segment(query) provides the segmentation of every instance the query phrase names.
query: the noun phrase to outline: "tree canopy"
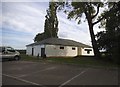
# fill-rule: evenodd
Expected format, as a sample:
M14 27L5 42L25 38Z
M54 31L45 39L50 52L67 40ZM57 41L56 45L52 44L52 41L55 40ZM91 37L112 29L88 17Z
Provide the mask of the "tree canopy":
M47 11L47 16L46 14L45 19L46 17L44 27L44 32L43 33L39 33L35 36L34 41L36 42L37 40L37 42L42 40L45 39L53 37L58 38L58 23L57 14L58 2L49 2L49 9Z
M35 36L34 41L35 42L37 42L42 40L45 39L44 33L39 33Z
M57 6L58 8L57 2L50 2L49 5L49 10L47 10L47 15L44 17L46 17L45 24L44 28L45 38L56 37L57 39L58 35L57 37L58 29L58 25L57 12Z
M101 2L72 2L67 4L71 4L67 6L72 6L72 9L67 11L65 11L68 15L68 19L74 19L78 21L78 25L79 24L81 23L81 19L84 14L88 23L89 29L89 30L91 38L92 44L94 51L96 57L100 57L100 55L96 41L93 28L95 24L99 23L104 17L104 15L102 16L98 16L98 15L100 12L100 7L101 9L104 5L104 3L100 1Z
M117 61L120 54L119 53L120 45L119 47L120 41L119 37L120 39L120 1L118 2L110 3L114 5L112 7L109 11L109 14L107 16L105 24L104 22L105 28L107 30L99 32L96 36L97 36L97 43L99 47L100 51L102 49L106 50L107 54L111 55L108 57L111 58L111 59L116 61L116 59Z

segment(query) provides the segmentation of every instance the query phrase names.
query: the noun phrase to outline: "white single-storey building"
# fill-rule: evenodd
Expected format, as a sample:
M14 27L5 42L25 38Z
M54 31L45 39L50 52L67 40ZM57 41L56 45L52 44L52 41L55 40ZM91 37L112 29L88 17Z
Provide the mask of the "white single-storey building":
M27 47L26 52L27 55L38 56L44 57L42 56L46 55L46 57L74 57L79 55L86 56L94 56L93 48L90 46L83 44L82 43L71 40L66 39L54 38L50 38L43 40L39 42L36 42L25 46Z

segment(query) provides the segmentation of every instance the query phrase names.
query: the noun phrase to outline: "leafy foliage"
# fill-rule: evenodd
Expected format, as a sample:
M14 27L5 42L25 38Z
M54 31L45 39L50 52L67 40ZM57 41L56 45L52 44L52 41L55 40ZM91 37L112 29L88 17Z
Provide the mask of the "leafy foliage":
M111 58L113 60L118 61L118 57L120 56L119 52L120 46L119 47L120 41L119 37L120 39L120 1L118 2L110 3L110 5L113 4L113 6L110 10L108 15L107 16L105 25L106 31L99 32L96 36L97 36L97 44L99 45L99 49L105 49L108 54L112 56L108 57Z
M58 35L58 25L57 12L58 7L60 10L59 4L58 6L58 2L49 2L49 9L47 11L47 15L45 16L46 20L45 18L44 32L43 33L39 33L35 36L34 41L38 41L37 42L41 40L49 38L54 37L58 38L57 33Z
M35 42L37 42L42 40L46 38L44 38L44 33L39 33L35 36L34 41Z
M102 2L72 2L67 4L70 4L70 5L67 5L69 6L72 5L70 6L74 7L70 10L66 11L66 12L68 15L68 19L74 19L78 21L78 25L79 24L81 23L81 19L84 14L86 18L86 19L88 23L90 33L93 47L94 51L96 57L99 57L100 56L97 44L95 38L94 31L93 30L93 26L98 23L104 18L102 17L98 18L100 19L97 18L99 13L99 9L103 7L104 5L104 3Z
M46 21L45 19L45 24L44 28L45 38L55 37L59 37L57 36L58 30L58 23L57 14L56 16L57 12L56 14L57 8L58 6L56 2L50 2L49 5L49 10L47 10Z

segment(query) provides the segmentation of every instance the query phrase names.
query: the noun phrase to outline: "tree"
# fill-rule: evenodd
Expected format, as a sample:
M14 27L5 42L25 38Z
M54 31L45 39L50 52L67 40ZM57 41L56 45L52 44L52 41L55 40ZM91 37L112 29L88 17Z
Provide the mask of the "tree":
M57 34L58 36L58 24L57 13L57 9L59 5L58 6L58 2L49 2L49 9L47 11L47 15L45 16L46 20L45 18L44 32L40 34L39 32L36 36L35 35L34 41L38 41L37 42L41 40L53 37L58 38Z
M45 33L44 31L45 35L45 38L56 37L57 39L58 35L57 37L58 29L58 25L57 12L57 6L58 8L57 2L49 2L49 10L47 10L47 15L44 17L46 17L44 29Z
M71 2L72 10L68 11L67 10L68 18L68 19L72 19L75 18L73 19L78 20L78 25L81 21L81 18L84 14L88 23L89 29L89 30L91 38L93 49L96 57L100 57L100 54L97 44L95 37L93 28L94 26L95 25L100 22L100 21L104 19L105 16L106 18L106 14L102 14L102 16L98 16L99 14L100 7L101 9L104 5L104 3L102 2Z
M44 38L44 33L39 33L35 36L34 41L35 42L37 42L42 40L46 38Z
M109 58L110 59L115 60L113 61L118 61L118 57L120 56L119 51L120 47L119 43L120 45L120 38L119 40L120 36L120 1L118 2L110 3L110 6L112 3L112 7L109 11L109 14L107 15L106 22L104 23L106 31L99 32L96 36L97 36L97 42L100 50L101 49L105 49L108 54L110 55Z

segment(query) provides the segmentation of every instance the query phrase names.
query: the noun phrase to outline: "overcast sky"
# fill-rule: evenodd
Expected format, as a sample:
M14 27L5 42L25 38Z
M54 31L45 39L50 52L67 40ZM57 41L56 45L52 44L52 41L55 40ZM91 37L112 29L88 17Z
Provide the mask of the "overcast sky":
M25 49L27 44L33 43L34 42L33 40L37 33L40 33L44 31L44 26L46 11L48 8L49 3L47 2L11 2L5 1L7 2L2 2L2 8L0 8L1 11L2 9L2 16L0 16L0 21L2 18L2 22L0 26L2 26L2 29L0 29L0 35L3 37L0 37L1 42L0 45L4 45L11 46L17 49ZM72 20L71 21L67 19L67 16L62 12L58 12L57 14L59 22L59 29L58 34L59 38L69 39L84 43L84 44L91 45L91 40L88 28L87 22L82 22L82 23L78 25L76 21ZM97 26L94 27L95 33L100 30L98 29ZM81 18L84 19L84 18L85 17Z

